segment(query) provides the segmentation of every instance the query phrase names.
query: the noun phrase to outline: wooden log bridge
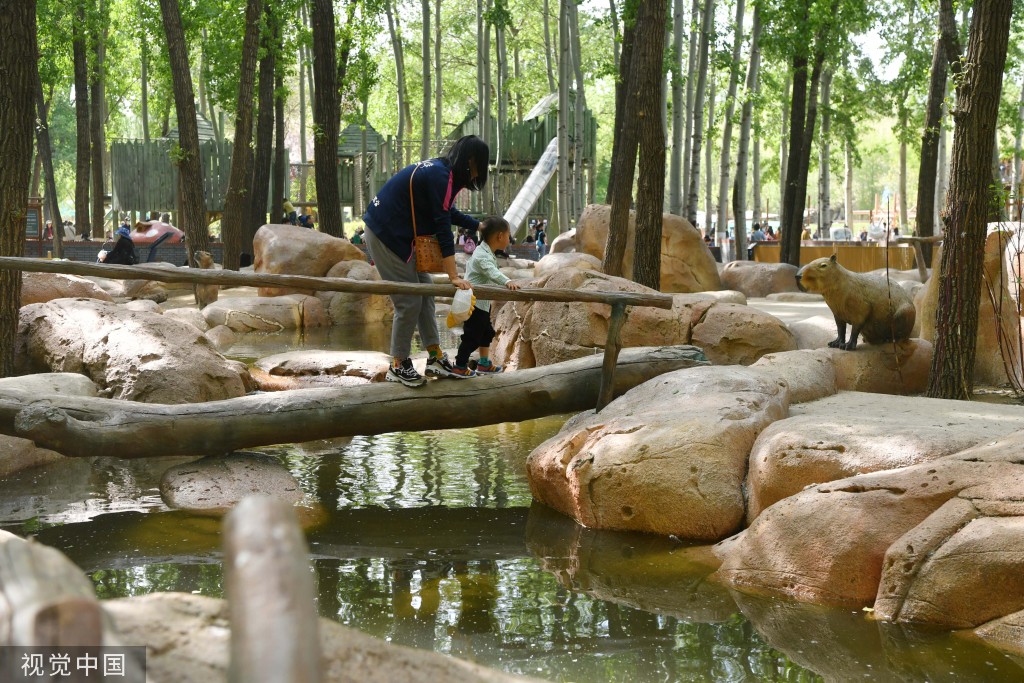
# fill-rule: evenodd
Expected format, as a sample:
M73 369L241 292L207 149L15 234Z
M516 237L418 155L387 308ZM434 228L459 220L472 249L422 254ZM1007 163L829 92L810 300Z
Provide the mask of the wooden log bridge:
M16 257L0 257L0 270L57 273L108 278L234 286L274 287L388 295L396 294L451 297L457 289L451 284L426 284L385 281L367 281L338 278L194 269L164 268L140 265L95 264L65 261ZM529 288L510 290L503 287L479 285L473 289L480 298L501 301L585 302L611 305L601 390L595 398L596 409L600 411L611 399L617 357L621 349L620 332L626 316L626 306L649 306L664 309L672 309L673 297L667 294L593 291L561 289Z
M481 426L591 409L602 390L604 359L596 355L541 367L477 378L471 381L435 380L416 390L388 382L355 387L295 390L252 395L213 402L174 405L142 403L110 399L56 395L42 396L15 389L0 390L0 433L30 439L40 446L71 456L107 455L124 458L172 455L213 455L243 448L347 436ZM693 346L635 347L623 350L611 387L611 398L668 371L708 364L701 350Z

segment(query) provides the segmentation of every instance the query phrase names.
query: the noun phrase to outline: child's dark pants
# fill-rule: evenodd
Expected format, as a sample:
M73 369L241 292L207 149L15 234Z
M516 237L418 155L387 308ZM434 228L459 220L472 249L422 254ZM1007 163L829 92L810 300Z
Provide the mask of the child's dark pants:
M463 333L456 357L456 365L460 367L466 367L471 353L477 348L489 346L495 335L495 331L491 323L490 311L485 310L475 307L472 312L470 318L463 323Z

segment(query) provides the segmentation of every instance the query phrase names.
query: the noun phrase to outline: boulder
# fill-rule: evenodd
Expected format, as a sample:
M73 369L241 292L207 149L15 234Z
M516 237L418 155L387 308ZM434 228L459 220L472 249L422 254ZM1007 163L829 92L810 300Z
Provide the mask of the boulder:
M0 378L0 391L10 389L21 391L31 395L54 394L73 396L94 397L98 395L97 385L88 377L82 374L71 372L44 372L34 374Z
M391 320L394 316L394 307L389 295L321 291L316 294L335 325L360 325L367 322L379 322ZM364 281L381 281L380 276L375 268L365 261L345 260L337 263L328 271L327 276Z
M165 503L172 508L194 510L224 510L232 507L247 496L255 494L271 496L290 505L298 504L304 497L304 492L286 467L271 456L240 452L222 456L210 456L195 461L174 466L165 471L160 481L160 492Z
M797 350L766 354L750 367L763 371L774 378L784 380L788 385L791 404L804 403L831 396L837 392L836 375L832 357L832 350Z
M687 293L721 289L722 285L714 259L700 232L685 219L671 214L663 214L662 225L661 269L661 289L665 292ZM611 206L594 204L585 208L577 224L577 250L603 260L611 213ZM635 212L630 211L627 239L623 264L623 276L628 279L633 277L633 258L635 247Z
M855 352L832 349L838 387L843 390L902 395L923 393L926 389L932 361L932 344L922 339L908 339L900 342L876 345L861 343Z
M835 320L831 315L817 315L806 319L790 323L789 327L796 338L798 349L827 349L830 342L837 338L837 332Z
M351 260L366 262L366 257L360 249L347 240L335 237L313 230L289 225L267 224L258 229L254 238L254 273L305 275L320 277L326 276L332 267L341 261ZM283 288L259 288L259 296L274 297L294 293L313 295L314 291Z
M66 459L62 454L46 449L38 448L32 441L12 436L0 435L0 477L5 478L18 472L40 466Z
M1017 305L1009 290L1003 258L1009 235L1004 229L989 233L985 243L984 276L980 296L974 374L974 382L984 385L1002 385L1011 381L1006 369L1009 365L1017 387L1024 381L1021 360L1021 319ZM930 342L935 341L935 320L939 291L938 278L932 277L917 294L915 302L919 324L915 326L915 334ZM935 254L936 263L941 262L941 251Z
M810 292L801 292L790 292L770 293L765 298L770 301L785 303L811 303L824 302L824 298L821 294Z
M144 280L125 280L124 285L123 296L132 299L141 299L148 300L158 303L164 303L168 298L168 292L163 282Z
M125 642L145 644L147 648L147 672L152 680L182 683L209 683L229 680L230 638L230 617L228 603L224 600L185 593L162 592L137 597L103 601L104 610L110 614ZM510 675L452 657L428 651L395 645L378 638L341 625L327 618L320 618L319 627L325 683L359 681L363 683L390 683L397 680L406 683L510 683L534 680Z
M190 306L188 307L168 309L164 311L164 316L193 325L202 332L208 331L211 327L206 321L201 312L195 308Z
M674 304L671 311L649 307L631 307L621 333L623 347L706 343L705 353L723 363L751 363L765 353L795 349L795 341L783 324L770 316L747 307L723 302L714 293L673 294ZM492 354L500 363L510 368L527 368L551 364L592 354L603 349L606 342L610 307L604 304L539 302L509 302L498 309L495 320L498 335L492 345ZM633 282L594 271L567 268L532 282L533 287L611 291L647 292L651 290Z
M721 274L722 287L739 291L749 298L767 297L769 294L786 292L799 293L795 278L798 269L794 266L784 263L763 263L747 261L733 261L724 265Z
M1024 529L1019 522L1024 512L1024 464L1024 432L1018 431L1003 438L938 459L908 467L860 475L808 488L765 509L747 530L717 545L714 550L723 561L717 576L737 589L792 597L802 601L860 607L874 605L876 618L905 622L923 622L950 627L970 627L1024 609L1024 555L1019 550Z
M556 253L552 252L539 260L534 270L535 277L543 277L569 267L577 268L581 270L590 270L601 272L602 268L601 262L597 257L581 252L572 252Z
M392 358L386 354L373 352L347 351L307 350L277 354L260 359L253 366L252 371L260 390L273 391L315 387L342 386L355 386L384 381Z
M20 305L24 306L36 303L41 303L60 298L90 298L106 301L113 301L112 297L97 284L83 277L57 273L43 273L23 272L21 276L22 282Z
M769 314L744 305L725 303L717 303L710 307L699 321L695 321L689 342L704 349L711 363L724 365L731 364L750 365L767 353L788 351L797 349L796 338L783 322Z
M976 628L969 634L998 649L1004 650L1019 656L1024 656L1024 609L991 621Z
M931 461L1006 435L1024 427L1024 415L1017 406L992 405L986 407L987 417L983 420L965 410L963 401L893 396L843 391L837 394L790 408L790 416L773 424L761 432L750 453L748 479L748 521L754 520L768 507L811 486L866 473L894 469Z
M556 236L551 242L550 246L549 253L553 254L558 253L568 253L577 251L577 240L576 229L574 228Z
M232 347L238 340L238 333L225 325L218 325L208 329L203 334L217 350L223 353Z
M223 298L203 309L202 313L209 327L225 325L236 332L277 332L290 329L307 329L329 326L329 319L321 301L313 296L296 294L272 297L243 298L233 297Z
M527 474L534 497L588 527L640 531L697 540L718 540L736 531L743 522L744 504L742 490L749 451L761 430L787 414L788 389L784 381L765 378L761 373L747 368L706 366L669 373L638 386L612 402L598 414L586 414L567 423L557 435L538 446L527 459Z
M123 304L125 308L129 310L159 314L163 312L160 306L156 301L149 299L138 299L126 302Z
M102 397L157 403L191 403L242 396L245 392L238 374L195 327L160 314L127 310L115 304L89 299L59 299L47 303L30 305L21 309L16 354L20 367L27 372L72 372L84 374L96 383Z

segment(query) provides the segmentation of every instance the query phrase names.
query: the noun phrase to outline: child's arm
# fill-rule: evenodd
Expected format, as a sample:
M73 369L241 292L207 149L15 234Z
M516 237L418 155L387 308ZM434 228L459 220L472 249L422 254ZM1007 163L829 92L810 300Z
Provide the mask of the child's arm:
M517 283L511 280L510 280L505 283L506 288L510 290L516 290L520 289L520 285Z

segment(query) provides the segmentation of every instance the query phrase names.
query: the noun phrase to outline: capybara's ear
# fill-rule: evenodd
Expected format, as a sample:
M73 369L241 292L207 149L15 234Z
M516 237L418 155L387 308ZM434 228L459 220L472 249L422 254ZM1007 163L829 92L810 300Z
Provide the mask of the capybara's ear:
M835 263L837 262L837 258L836 254L832 254L830 257L830 261L833 263Z

